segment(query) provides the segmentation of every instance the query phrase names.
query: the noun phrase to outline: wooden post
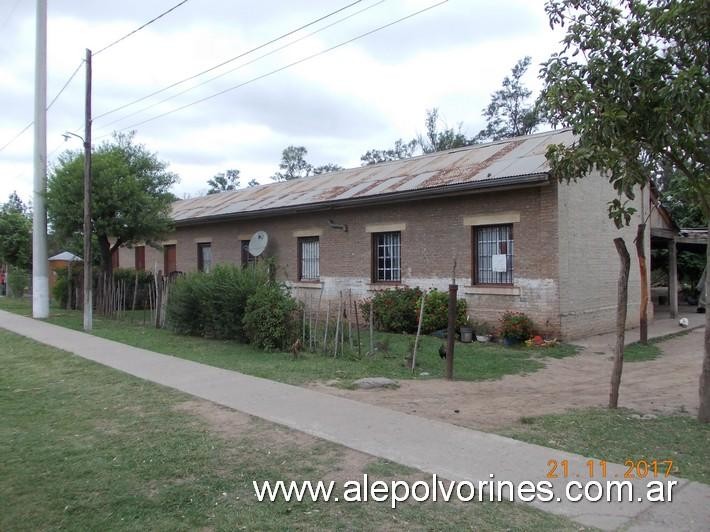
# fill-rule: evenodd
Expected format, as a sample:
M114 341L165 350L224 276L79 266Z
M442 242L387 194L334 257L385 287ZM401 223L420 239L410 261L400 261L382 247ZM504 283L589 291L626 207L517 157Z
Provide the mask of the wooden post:
M670 316L672 318L677 318L678 314L678 284L677 261L677 248L675 238L669 243L669 294Z
M618 283L617 319L616 324L617 339L614 352L614 363L611 380L611 386L609 402L609 408L614 409L618 407L618 398L623 366L625 331L628 297L628 282L630 267L630 257L623 238L614 238L614 243L620 258L621 266Z
M339 340L339 331L342 312L342 293L341 291L338 304L338 312L336 320L336 327L334 337L334 349L333 356L335 357L337 356Z
M360 330L359 323L358 308L357 301L354 301L354 307L356 326L357 342L358 356L362 356L361 349L361 345Z
M325 321L325 328L323 344L323 353L327 353L327 344L329 325L330 310L331 304L330 300L328 300L327 303L327 309Z
M373 324L374 306L374 302L371 298L370 304L369 321L369 332L370 344L369 355L373 357L375 353L374 350L374 329Z
M67 303L66 310L71 310L72 306L72 260L69 260L68 264L67 275Z
M641 292L640 315L639 321L640 331L640 344L648 344L648 306L649 298L648 271L645 250L645 237L646 223L638 224L637 235L635 241L636 249L639 263L640 273Z
M416 357L418 345L419 340L420 336L425 304L426 292L422 292L422 298L417 330L412 356L412 373L414 373L416 365Z
M455 339L455 333L457 309L457 294L458 286L455 284L449 284L449 290L448 313L447 342L446 365L446 380L453 380L453 366Z

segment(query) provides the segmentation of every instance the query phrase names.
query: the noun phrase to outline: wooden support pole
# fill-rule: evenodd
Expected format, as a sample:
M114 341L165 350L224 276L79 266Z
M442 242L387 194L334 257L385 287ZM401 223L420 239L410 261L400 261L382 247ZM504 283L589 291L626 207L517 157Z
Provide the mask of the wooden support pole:
M628 300L628 282L630 267L630 257L623 238L615 238L614 242L621 261L621 266L618 283L618 291L617 314L616 328L617 338L614 353L614 363L611 380L611 385L609 403L609 408L614 409L618 407L618 403L619 391L623 367L623 363L625 332L626 319Z
M645 249L645 237L646 223L639 224L635 241L636 248L639 264L640 274L641 292L640 315L639 319L640 333L640 344L648 344L648 310L649 294L648 271Z
M453 367L455 340L456 317L457 311L457 294L458 286L455 284L449 284L449 290L448 313L447 342L446 363L446 380L453 380Z
M672 318L677 318L678 314L678 283L677 260L677 246L674 238L669 244L669 294L670 316Z
M422 292L422 297L420 310L418 323L414 346L412 356L412 363L411 365L412 373L414 373L416 365L416 357L418 346L419 339L420 337L424 311L426 295L426 292Z

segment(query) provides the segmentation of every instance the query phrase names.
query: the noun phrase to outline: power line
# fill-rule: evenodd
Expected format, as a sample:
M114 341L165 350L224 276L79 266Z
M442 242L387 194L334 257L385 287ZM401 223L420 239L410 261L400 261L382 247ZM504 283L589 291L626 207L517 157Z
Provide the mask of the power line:
M136 111L107 123L100 127L106 128L112 125L142 113L154 107L171 100L184 94L243 68L313 36L373 8L383 3L388 0L380 0L375 3L337 20L319 29L268 52L225 72L221 73L195 85L186 89L171 95L159 101L144 107ZM104 116L109 113L105 113L99 116Z
M13 15L21 0L16 0L11 9L9 13L5 18L1 24L0 22L0 29L4 29L4 28L7 24Z
M69 85L81 68L83 64L83 58L82 60L70 76L63 85L56 95L51 101L46 108L48 112L54 104ZM34 123L34 121L31 121L19 132L11 139L6 143L0 147L0 152L1 152L24 134Z
M129 130L190 107L237 89L285 70L292 67L320 56L351 43L423 13L442 5L449 0L443 0L437 3L403 17L350 39L311 55L264 74L251 79L208 96L139 122L135 123L120 130L121 131Z
M148 21L139 27L102 48L93 54L93 57L112 47L119 43L163 17L188 2L190 0L182 0L182 1Z
M95 121L108 115L126 108L189 81L219 68L289 36L332 16L349 8L363 1L364 0L357 0L351 3L286 33L256 47L237 55L198 73L173 83L163 88L146 95L135 100L93 117Z

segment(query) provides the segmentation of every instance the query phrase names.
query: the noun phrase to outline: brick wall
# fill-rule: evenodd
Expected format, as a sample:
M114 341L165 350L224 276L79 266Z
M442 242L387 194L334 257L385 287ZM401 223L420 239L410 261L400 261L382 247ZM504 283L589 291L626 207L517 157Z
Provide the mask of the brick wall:
M270 238L266 254L277 259L279 277L293 284L294 295L313 304L322 296L323 301L337 299L339 291L351 291L355 299L367 298L383 285L371 284L371 235L366 226L373 224L404 224L405 228L401 233L402 285L446 290L451 278L454 258L457 262L456 273L460 297L466 298L471 318L494 322L504 310L517 310L527 312L543 330L556 334L561 330L558 314L558 262L550 259L557 255L556 191L553 185L539 187L395 204L375 207L340 209L319 213L181 227L176 232L178 270L188 272L197 269L197 242L211 240L213 263L240 263L240 241L258 230L266 231ZM471 248L472 230L470 225L464 225L466 218L497 213L518 213L520 221L513 224L515 253L514 262L514 287L510 289L492 289L495 293L483 293L471 286L472 266ZM320 231L320 284L297 283L297 235L310 230ZM337 224L348 224L348 232L328 227L329 218Z
M618 235L624 238L631 257L629 284L629 304L626 323L629 327L639 325L640 277L634 242L637 226L648 214L648 191L638 193L633 205L637 210L629 226L619 231L608 217L607 203L616 197L616 193L606 179L596 172L574 183L558 185L559 229L560 312L562 328L565 336L571 338L612 331L615 327L616 315L617 287L620 263L613 241ZM646 255L650 258L650 225L646 237ZM649 319L652 318L652 309L649 304Z

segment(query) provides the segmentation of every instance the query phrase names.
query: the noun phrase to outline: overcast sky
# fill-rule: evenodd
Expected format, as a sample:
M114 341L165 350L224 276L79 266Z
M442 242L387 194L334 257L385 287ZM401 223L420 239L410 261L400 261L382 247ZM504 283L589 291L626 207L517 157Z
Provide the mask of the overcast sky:
M542 0L452 0L379 32L196 105L135 127L137 123L261 76L429 6L439 0L364 0L333 16L207 74L127 108L94 120L94 145L118 129L136 129L137 140L159 155L181 179L174 191L179 196L205 193L209 177L230 167L241 170L242 185L253 178L264 184L277 169L282 149L290 144L306 146L311 164L336 163L345 167L360 166L360 156L370 148L388 148L399 138L409 139L422 132L426 108L439 107L441 117L452 127L462 121L465 133L472 135L484 127L480 112L517 60L528 54L534 60L525 83L536 91L538 65L556 49L561 36L550 31ZM93 107L95 117L252 49L355 1L351 0L262 0L258 2L219 0L192 0L94 58ZM86 47L97 51L179 2L175 0L123 0L119 2L80 0L49 0L48 33L48 102L54 97L81 61ZM0 147L33 119L35 1L31 0L0 0ZM82 69L49 112L47 141L50 163L64 148L80 149L80 140L64 142L60 134L68 129L83 134L84 73ZM26 201L31 198L33 137L31 129L0 153L1 201L15 188ZM161 103L165 99L225 72L222 77Z

